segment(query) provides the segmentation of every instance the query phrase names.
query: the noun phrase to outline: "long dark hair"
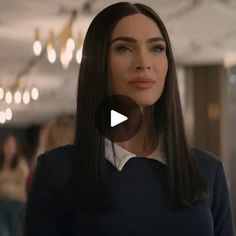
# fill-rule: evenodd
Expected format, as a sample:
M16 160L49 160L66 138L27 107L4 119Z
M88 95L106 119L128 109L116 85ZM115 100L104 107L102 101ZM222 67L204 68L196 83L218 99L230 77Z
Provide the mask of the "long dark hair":
M11 134L7 134L6 137L5 135L1 141L0 150L0 171L2 170L5 160L4 147L7 141L11 138L13 138L15 140L16 146L16 150L17 150L12 159L11 164L10 162L10 167L11 169L15 169L17 167L20 156L19 147L19 145L15 136Z
M197 202L205 200L207 196L207 189L203 181L196 162L192 156L188 147L186 140L183 122L182 113L178 88L175 64L168 34L162 21L158 15L150 8L142 4L133 4L126 2L121 2L112 5L100 12L94 19L90 25L85 38L78 82L77 110L75 146L77 149L77 155L74 160L72 179L76 189L81 190L80 193L87 194L84 199L91 205L94 198L93 192L103 193L107 190L104 187L103 174L105 159L104 137L96 130L94 118L96 109L98 105L108 94L108 55L110 39L113 31L118 22L124 17L134 14L141 13L153 20L160 29L167 45L168 69L166 80L163 92L160 98L154 105L153 117L157 133L162 135L163 139L164 153L166 158L168 171L168 180L171 204L174 207L189 207L195 205Z

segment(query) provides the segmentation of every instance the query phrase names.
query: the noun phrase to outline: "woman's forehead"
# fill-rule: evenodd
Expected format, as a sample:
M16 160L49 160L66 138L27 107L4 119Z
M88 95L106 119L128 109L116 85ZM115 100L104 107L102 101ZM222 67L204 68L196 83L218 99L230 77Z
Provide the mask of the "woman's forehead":
M119 36L138 38L136 39L143 38L151 38L155 37L162 36L162 34L157 24L153 20L146 16L142 14L138 13L139 14L134 14L123 18L118 22L113 31L112 35L112 39L116 37L121 37Z

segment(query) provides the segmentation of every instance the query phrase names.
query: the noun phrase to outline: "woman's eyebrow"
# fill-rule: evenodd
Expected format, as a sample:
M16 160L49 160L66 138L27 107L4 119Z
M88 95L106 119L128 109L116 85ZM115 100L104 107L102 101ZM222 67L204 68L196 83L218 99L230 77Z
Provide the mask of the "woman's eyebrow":
M116 41L123 41L133 43L137 43L137 40L136 39L131 37L119 36L120 37L116 37L111 40L111 44L115 42ZM165 42L164 38L160 36L156 37L155 37L147 39L147 42L150 43L158 41L162 41Z

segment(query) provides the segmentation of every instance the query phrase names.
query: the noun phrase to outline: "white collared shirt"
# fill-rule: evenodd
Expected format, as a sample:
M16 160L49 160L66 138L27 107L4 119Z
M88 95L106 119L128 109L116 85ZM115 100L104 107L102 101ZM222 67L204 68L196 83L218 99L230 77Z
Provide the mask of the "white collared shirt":
M105 139L105 157L117 170L121 171L124 166L128 160L132 158L137 157L136 155L121 147L116 144L114 144L115 156L114 156L112 148L112 144L110 140L106 138ZM164 164L166 164L163 153L161 150L161 145L158 145L154 152L148 156L145 157L153 159L160 161Z

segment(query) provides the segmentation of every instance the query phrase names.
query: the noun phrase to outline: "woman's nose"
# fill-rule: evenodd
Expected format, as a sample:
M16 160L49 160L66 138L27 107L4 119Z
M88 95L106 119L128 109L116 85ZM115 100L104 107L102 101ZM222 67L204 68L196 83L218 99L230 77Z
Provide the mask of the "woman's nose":
M151 66L145 65L141 65L143 66L137 66L136 69L139 70L151 69Z
M137 52L136 59L136 70L144 70L149 69L147 70L151 69L151 64L149 58L147 54L147 52L141 51L138 54Z

